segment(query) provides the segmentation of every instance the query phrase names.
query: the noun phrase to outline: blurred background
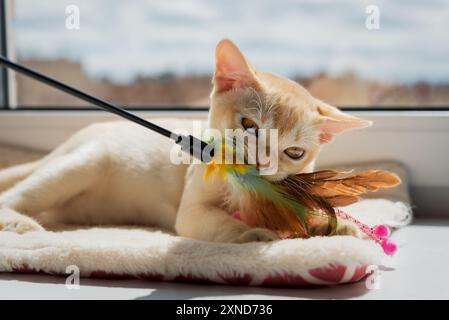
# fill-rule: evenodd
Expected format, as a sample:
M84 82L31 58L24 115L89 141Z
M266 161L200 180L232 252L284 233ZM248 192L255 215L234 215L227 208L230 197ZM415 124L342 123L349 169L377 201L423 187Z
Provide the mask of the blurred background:
M388 0L384 1L324 0L295 1L291 0L226 1L218 0L136 0L132 1L112 0L7 0L10 4L11 26L8 40L11 48L10 56L21 63L101 97L127 106L147 108L158 107L207 107L214 64L214 49L217 42L224 37L232 39L257 68L290 77L304 86L315 96L340 107L447 107L449 101L449 0ZM34 81L15 75L17 107L86 107L83 102ZM76 5L80 11L80 30L66 29L67 5ZM377 5L380 13L379 29L370 30L366 25L367 5Z

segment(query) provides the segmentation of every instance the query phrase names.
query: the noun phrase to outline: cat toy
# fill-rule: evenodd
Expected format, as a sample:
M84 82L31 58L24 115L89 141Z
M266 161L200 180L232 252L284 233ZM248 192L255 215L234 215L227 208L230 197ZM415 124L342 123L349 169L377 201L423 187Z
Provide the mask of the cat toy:
M101 109L112 113L145 127L166 137L173 140L176 144L180 145L181 149L196 158L206 163L208 163L212 158L214 154L213 146L191 135L181 135L170 131L144 119L110 102L98 98L83 92L66 84L19 64L13 62L5 57L0 55L0 66L8 68L62 91L87 102Z
M277 183L272 183L260 176L255 166L244 164L219 164L214 160L215 148L214 143L207 143L190 135L179 135L146 120L112 103L95 97L54 79L16 63L0 55L0 66L8 68L76 97L104 110L136 123L173 140L185 152L207 164L206 179L214 172L218 171L223 178L229 177L238 187L253 197L260 224L281 233L284 237L307 237L315 235L334 235L337 227L337 217L353 222L369 237L381 245L385 253L392 255L396 249L396 245L388 240L389 230L387 226L369 227L335 207L357 202L361 194L379 189L392 187L400 183L399 177L386 171L376 170L369 171L345 178L339 178L342 172L327 170L304 174L292 175ZM241 219L239 211L234 217Z
M257 203L249 209L250 213L241 211L234 212L232 216L253 226L264 227L277 232L281 238L292 238L322 235L328 236L336 234L337 228L337 217L354 223L360 231L380 245L387 255L393 255L397 248L396 244L389 240L390 230L385 224L371 227L363 223L336 207L341 207L357 202L364 193L377 191L381 188L390 188L396 186L400 183L399 177L391 172L380 170L369 170L354 175L334 170L324 170L311 173L306 173L291 175L281 181L273 183L264 179L254 165L226 163L221 161L212 160L207 166L204 177L206 181L214 174L218 174L222 179L228 179L233 185L249 195L252 199L249 203ZM222 151L228 147L222 146Z

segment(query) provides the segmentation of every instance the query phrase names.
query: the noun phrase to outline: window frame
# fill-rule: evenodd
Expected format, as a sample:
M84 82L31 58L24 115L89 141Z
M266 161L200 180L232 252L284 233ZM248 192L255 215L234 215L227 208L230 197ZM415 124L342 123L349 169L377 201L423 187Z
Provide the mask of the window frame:
M0 0L0 54L4 56L4 57L8 57L7 32L7 13L6 0ZM8 72L7 68L1 68L0 73L0 109L9 109L10 103L9 93Z
M97 111L98 109L94 107L90 108L86 107L68 106L64 107L36 106L21 106L17 105L15 95L15 87L13 83L13 72L0 67L0 112L9 111L19 112L38 111L84 111L88 112ZM11 17L9 15L13 12L8 5L8 0L0 0L0 53L6 57L11 58L10 50L12 53L13 49L8 42L8 36L11 35L10 30ZM424 107L420 106L384 106L380 107L376 106L338 106L342 111L374 111L372 112L382 111L449 111L449 103L448 105ZM200 112L208 110L208 106L195 107L180 105L170 106L153 105L149 106L138 106L126 107L127 110L134 111L176 112Z

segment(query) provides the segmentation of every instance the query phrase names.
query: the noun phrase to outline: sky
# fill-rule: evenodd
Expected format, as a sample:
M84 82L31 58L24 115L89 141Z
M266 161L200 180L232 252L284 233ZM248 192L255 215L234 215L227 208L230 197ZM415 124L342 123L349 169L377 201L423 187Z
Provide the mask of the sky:
M7 0L14 3L14 28L16 52L21 58L65 58L81 62L86 72L93 77L106 78L119 82L127 82L138 76L152 76L167 72L181 75L212 73L214 66L214 49L217 42L225 37L233 40L257 68L285 75L306 77L322 72L338 75L349 71L370 79L404 83L427 82L449 84L449 0L279 0L135 0L131 1L115 0ZM80 10L80 30L69 30L65 27L66 5L77 5ZM380 13L380 30L370 30L365 27L367 5L377 5Z

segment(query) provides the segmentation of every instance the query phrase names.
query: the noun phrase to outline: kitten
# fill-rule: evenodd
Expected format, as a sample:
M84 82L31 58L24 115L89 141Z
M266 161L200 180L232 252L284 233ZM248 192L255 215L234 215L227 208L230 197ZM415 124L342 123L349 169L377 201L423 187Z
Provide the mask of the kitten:
M44 229L39 222L50 225L58 222L93 225L133 225L155 226L175 231L179 235L202 240L230 242L268 241L278 238L275 233L267 229L251 227L231 217L229 213L248 206L244 197L225 180L216 178L204 181L205 164L175 165L170 162L170 150L174 145L165 138L135 124L126 122L93 124L78 132L48 155L38 161L13 167L0 171L0 230L22 233ZM267 178L273 181L279 180L291 174L313 170L314 164L322 145L332 140L334 136L347 130L369 126L370 122L349 115L313 97L297 83L282 77L254 69L234 44L228 40L221 40L216 49L216 64L208 123L209 127L222 131L226 128L252 130L267 128L278 128L278 171ZM172 129L189 129L190 121L168 119L155 122ZM355 234L355 228L343 223L340 228L340 234Z

